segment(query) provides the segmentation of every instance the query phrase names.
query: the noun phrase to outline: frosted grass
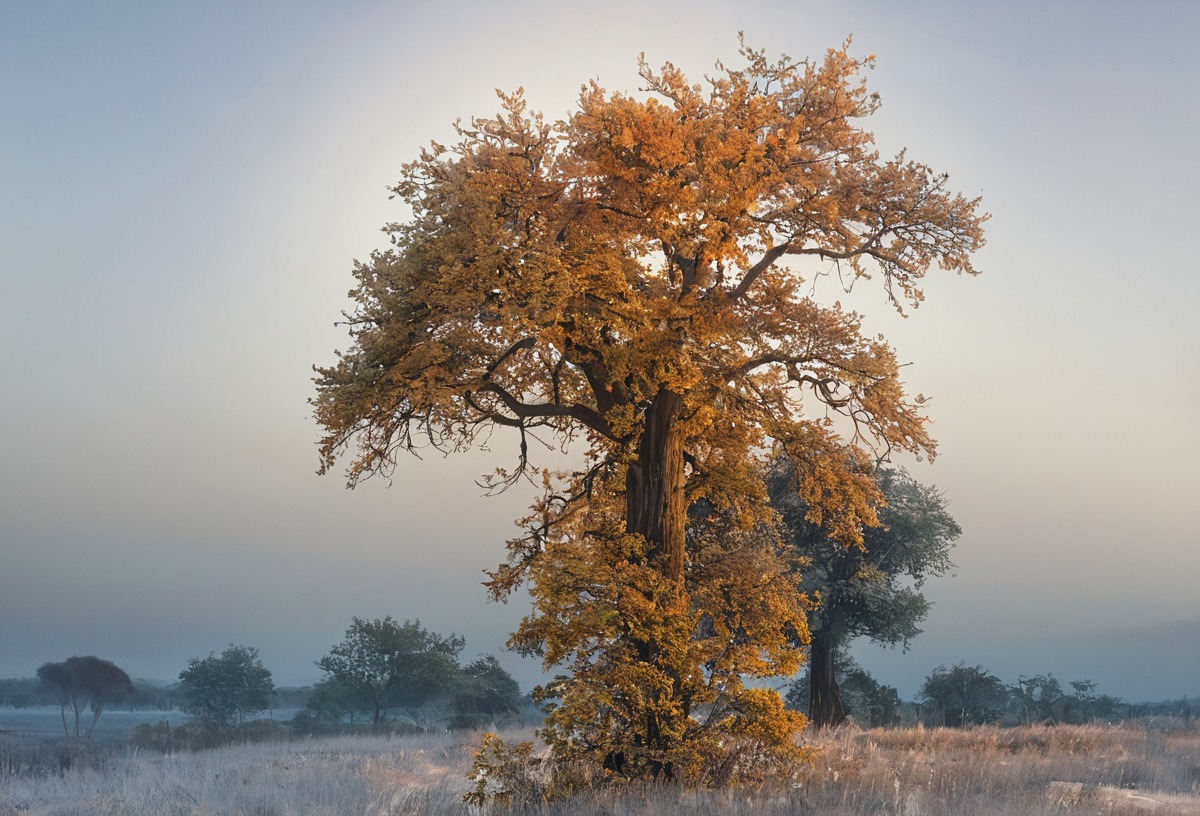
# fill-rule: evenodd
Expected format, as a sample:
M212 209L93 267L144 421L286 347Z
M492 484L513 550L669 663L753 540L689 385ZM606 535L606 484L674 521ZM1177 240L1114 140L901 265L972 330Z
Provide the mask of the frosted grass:
M459 812L471 753L470 734L449 737L396 738L361 736L233 746L198 752L162 756L128 749L104 764L103 769L85 768L42 777L16 776L4 779L0 787L1 816L190 816L194 814L235 814L239 816L277 816Z
M1200 816L1200 732L1194 722L1181 727L1151 728L1142 725L952 729L842 730L810 741L822 749L818 759L795 777L764 788L709 792L637 786L582 795L565 802L521 808L512 813L545 816L756 816L893 814L897 816L1065 816L1072 814ZM355 816L414 816L440 814L480 815L461 802L478 734L460 733L421 736L345 736L237 746L163 756L116 746L99 760L60 772L0 775L0 816ZM504 734L507 742L531 738L528 731Z

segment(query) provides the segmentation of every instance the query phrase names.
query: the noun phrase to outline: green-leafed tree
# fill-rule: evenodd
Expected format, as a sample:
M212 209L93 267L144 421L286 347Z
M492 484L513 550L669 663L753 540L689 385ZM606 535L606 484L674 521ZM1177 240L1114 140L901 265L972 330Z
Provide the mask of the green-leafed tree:
M89 740L104 709L110 704L124 699L133 694L135 690L129 676L112 662L92 656L73 656L60 663L45 663L37 671L37 676L43 688L49 691L60 706L65 736L70 737L71 733L68 729L66 711L70 707L74 720L74 737L79 738L81 734L81 716L86 709L92 712L92 721L81 736Z
M23 708L49 704L57 701L56 696L36 677L31 678L9 678L0 680L0 707Z
M1096 690L1097 683L1087 679L1082 679L1069 682L1074 692L1073 697L1076 703L1075 710L1080 722L1090 722L1096 720L1110 720L1115 718L1121 702L1119 698L1106 694L1098 694ZM1185 697L1184 703L1181 707L1181 715L1186 721L1190 721L1192 710Z
M933 708L939 715L943 725L954 727L992 722L998 719L1008 700L1008 691L1003 682L980 666L969 667L960 662L949 669L939 665L926 679L920 690L918 699L925 705Z
M772 691L742 679L790 675L798 669L805 632L804 600L773 551L731 538L728 553L688 549L688 508L702 496L748 531L769 516L759 453L774 446L797 463L796 489L831 537L852 546L876 520L879 491L872 474L873 455L896 449L932 455L923 398L906 395L895 351L836 303L820 303L790 261L837 269L848 279L875 277L897 309L920 302L922 277L933 267L974 274L971 257L983 241L979 203L950 191L946 177L902 155L881 159L863 122L879 105L860 77L870 62L833 49L817 61L772 60L745 47L741 68L720 67L701 87L673 67L640 67L645 92L632 96L586 85L574 113L555 123L529 112L520 93L502 96L501 115L460 126L454 146L434 145L405 167L394 194L409 207L408 221L387 225L391 247L356 265L350 348L316 377L322 472L349 452L349 483L394 470L399 456L427 447L451 452L482 444L498 427L511 431L517 465L496 475L496 488L528 475L545 489L489 586L498 599L527 584L534 605L512 642L561 674L540 693L553 707L544 734L558 759L584 761L618 776L699 780L748 778L771 772L763 756L786 764L799 756L794 737L804 722ZM587 465L573 473L538 472L529 443L538 439L565 447L581 443ZM829 415L840 413L855 430L843 438ZM707 762L723 751L736 759Z
M274 687L271 673L260 661L258 648L231 645L218 656L213 652L206 658L193 658L179 676L183 700L180 709L198 718L207 725L218 727L241 724L248 718L268 708Z
M389 616L381 620L367 620L354 617L342 642L332 647L329 653L315 664L336 684L331 690L345 692L354 703L362 706L375 724L383 723L389 710L396 708L417 709L434 697L449 690L460 670L457 659L465 640L453 635L443 637L422 628L419 620L399 623Z
M515 714L521 708L521 694L519 684L500 664L495 656L487 655L463 666L450 691L449 702L452 726L465 728L483 726L503 716Z
M36 674L42 689L51 694L59 706L65 737L69 739L70 735L66 713L69 706L74 714L77 736L79 731L79 718L82 711L82 703L78 702L70 671L65 662L56 663L48 662L38 668Z
M1059 680L1052 674L1023 677L1009 687L1009 705L1015 721L1026 723L1084 723L1113 717L1119 700L1108 695L1099 695L1096 690L1097 684L1089 680L1076 680L1069 683L1070 691L1064 689Z
M799 496L794 483L799 475L792 461L781 458L773 461L768 479L772 504L780 514L789 543L805 562L799 587L821 601L808 615L810 642L808 709L811 722L818 728L837 726L846 716L839 692L837 658L854 638L864 637L883 645L906 644L918 634L931 605L920 591L927 577L944 575L953 565L948 554L962 531L947 511L945 495L935 488L918 484L904 469L882 469L875 475L886 504L878 510L879 525L864 528L860 543L849 546L829 535L822 525L814 522L809 505Z
M852 657L839 648L834 655L835 679L843 714L848 717L852 717L861 725L871 727L888 727L899 723L902 703L897 689L880 683L867 671L857 664ZM788 705L797 710L808 711L810 706L811 682L806 669L789 687L786 697Z
M349 686L332 677L327 677L314 685L302 710L296 713L291 722L291 727L297 732L310 734L340 731L347 727L352 727L361 722L370 722L374 707L371 698L359 687Z
M1010 705L1019 720L1024 723L1053 723L1069 721L1073 700L1064 690L1061 684L1053 674L1018 677L1017 683L1009 687Z

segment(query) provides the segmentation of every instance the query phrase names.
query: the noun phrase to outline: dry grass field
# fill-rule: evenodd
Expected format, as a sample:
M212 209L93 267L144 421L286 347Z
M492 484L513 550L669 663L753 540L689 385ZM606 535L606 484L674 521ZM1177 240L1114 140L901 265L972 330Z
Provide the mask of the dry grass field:
M1200 814L1200 731L1162 722L1157 729L1144 726L1034 726L1004 729L989 726L966 730L920 728L882 731L840 731L824 742L821 758L800 779L799 810L835 814L887 813L936 815L1076 813L1133 814Z
M516 812L600 816L691 814L698 816L905 814L912 816L997 816L1001 814L1110 814L1114 816L1200 814L1200 728L1175 721L1123 726L1043 726L1016 728L861 730L845 729L811 742L822 749L818 759L795 777L764 789L703 792L656 789L611 790L559 803L518 808ZM0 816L243 816L471 814L462 799L478 735L456 734L412 737L342 737L255 744L163 756L118 745L95 746L89 755L67 757L44 745L10 740L0 745ZM505 734L509 740L530 735Z

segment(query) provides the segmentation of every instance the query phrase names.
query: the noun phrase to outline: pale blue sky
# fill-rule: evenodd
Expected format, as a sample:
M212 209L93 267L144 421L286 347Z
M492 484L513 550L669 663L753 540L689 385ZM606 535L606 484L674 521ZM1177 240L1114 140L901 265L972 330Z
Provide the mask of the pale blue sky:
M1195 523L1200 387L1200 277L1189 243L1197 223L1200 6L1190 2L911 2L567 3L526 0L510 3L0 3L0 509L0 676L29 675L43 661L94 652L141 676L170 679L193 657L235 642L258 646L280 682L306 682L353 616L419 618L434 630L466 634L469 652L497 652L523 610L486 604L479 571L495 564L530 491L484 500L472 478L508 461L505 452L405 463L390 490L375 482L348 493L338 477L315 477L317 431L309 416L311 364L329 362L345 333L333 326L351 283L350 263L381 244L380 225L404 216L385 189L428 139L449 140L452 120L496 111L493 89L525 86L531 104L553 118L568 112L581 83L595 76L609 89L635 89L637 55L674 62L698 79L719 58L736 63L737 32L772 52L814 56L854 34L853 52L879 56L869 81L885 103L871 125L885 154L906 146L993 213L978 280L931 274L923 308L900 321L869 285L847 296L910 362L909 386L930 396L943 456L913 474L945 489L965 533L956 550L957 575L928 585L936 608L909 655L860 651L862 661L907 695L936 663L980 662L1005 678L1050 671L1066 679L1089 675L1112 693L1136 698L1200 693L1200 549ZM1163 669L1137 672L1111 654L1123 639L1162 646ZM527 683L535 667L503 654L506 664Z

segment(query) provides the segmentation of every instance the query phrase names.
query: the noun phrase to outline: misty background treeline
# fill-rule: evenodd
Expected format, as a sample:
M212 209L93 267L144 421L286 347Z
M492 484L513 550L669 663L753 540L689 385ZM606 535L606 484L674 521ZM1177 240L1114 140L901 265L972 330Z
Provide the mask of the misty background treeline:
M341 733L365 729L422 730L477 727L514 720L528 704L517 683L491 654L468 661L460 659L466 640L454 635L444 636L428 631L417 621L398 622L389 616L380 620L353 618L343 640L315 663L325 673L321 681L308 687L275 687L270 670L262 662L257 648L231 644L221 652L191 659L179 674L179 682L167 685L131 680L125 670L96 656L76 656L39 666L35 677L0 680L0 706L15 708L58 707L65 739L87 741L105 709L180 711L191 716L191 722L172 729L165 719L157 725L137 728L134 735L149 747L203 747L252 736L272 737L285 727L276 721L257 719L264 711L291 710L290 731L302 734Z
M96 704L84 722L93 725L104 708L128 711L184 711L202 728L270 731L253 718L267 711L294 711L287 725L292 733L315 734L371 729L410 730L481 727L499 721L536 718L533 703L495 657L487 654L465 664L460 658L464 639L428 632L417 622L398 623L390 617L378 621L354 618L344 640L316 663L326 674L320 682L307 686L275 686L255 648L231 645L221 653L191 660L177 683L163 684L140 679L112 686L104 700L71 699L72 689L54 686L69 665L116 670L112 663L89 657L44 664L37 677L0 679L0 708L62 707L66 736L71 737L69 718ZM938 666L929 673L914 699L903 700L896 689L880 682L841 649L836 656L836 679L842 716L864 727L1003 725L1115 722L1170 716L1189 721L1200 712L1195 698L1132 702L1104 693L1091 680L1062 681L1052 673L1020 677L1007 683L979 665ZM809 711L810 675L806 669L785 690L788 707ZM144 740L171 733L165 722L156 727L142 726Z
M796 493L794 464L779 458L768 467L767 489L785 538L796 556L798 588L816 601L807 612L807 660L802 674L784 681L787 706L807 714L812 730L834 728L849 719L868 728L920 724L952 727L976 724L1085 723L1167 715L1192 719L1191 699L1129 703L1107 694L1088 678L1063 682L1050 673L1003 681L981 666L939 666L931 670L914 699L903 702L895 688L880 683L850 657L850 644L861 638L886 647L906 647L920 632L931 605L922 592L925 581L947 575L954 566L949 554L962 531L950 514L943 491L917 482L902 468L883 468L876 475L884 502L877 527L865 528L856 547L835 540ZM195 735L179 734L164 723L140 736L161 747L207 744L257 728L265 736L281 727L273 712L291 711L290 733L316 734L366 730L473 728L539 717L536 705L492 654L465 661L463 638L431 632L416 621L353 619L341 641L314 662L325 676L311 687L276 687L256 648L231 644L222 652L194 658L180 671L178 683L163 685L129 678L124 669L93 655L41 665L35 678L0 680L0 707L59 706L64 738L88 739L104 709L181 711L193 717ZM729 537L731 521L703 501L690 510L689 538ZM264 711L273 711L272 723L256 720Z
M949 667L939 665L926 676L915 697L903 701L896 688L882 684L848 654L838 654L837 680L843 716L863 727L910 727L919 723L929 727L963 727L988 724L1003 726L1114 723L1155 718L1178 718L1189 724L1200 712L1200 702L1190 697L1153 701L1130 702L1102 692L1096 683L1087 679L1062 681L1052 673L1020 676L1008 684L982 666L959 663ZM785 691L788 706L802 711L809 710L809 673L806 669Z
M849 719L865 727L884 727L916 724L957 727L978 724L1082 723L1164 715L1192 718L1190 699L1131 704L1107 694L1087 678L1063 683L1051 673L1003 681L981 666L938 666L930 672L913 700L902 701L896 689L876 680L850 657L850 645L861 638L886 647L906 647L918 635L931 606L922 590L927 580L947 575L954 566L949 554L962 531L951 515L943 491L916 481L902 468L883 468L874 475L884 502L878 512L879 525L863 528L861 541L850 547L833 536L795 491L796 470L790 460L778 457L768 466L766 488L785 540L795 555L797 588L814 600L806 614L807 639L796 633L794 645L808 651L802 673L784 682L787 707L807 714L811 730L833 729ZM464 661L464 638L428 631L419 622L389 618L372 620L353 617L343 639L314 662L325 676L313 686L277 689L256 648L231 644L222 652L194 658L179 673L179 683L164 686L130 679L123 669L92 655L41 665L35 678L0 681L0 706L59 706L64 738L88 740L104 708L179 710L194 721L174 730L165 722L138 728L135 738L147 748L202 747L253 735L268 739L283 730L306 735L385 730L393 731L480 727L539 717L533 700L491 654ZM703 501L689 511L688 537L696 544L736 537L734 520ZM288 725L257 719L267 710L294 710ZM716 625L703 617L696 626L704 632ZM553 705L554 694L538 697Z

